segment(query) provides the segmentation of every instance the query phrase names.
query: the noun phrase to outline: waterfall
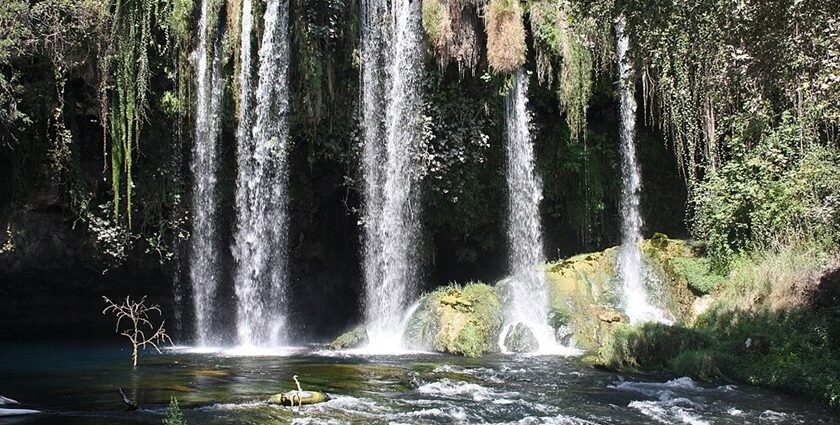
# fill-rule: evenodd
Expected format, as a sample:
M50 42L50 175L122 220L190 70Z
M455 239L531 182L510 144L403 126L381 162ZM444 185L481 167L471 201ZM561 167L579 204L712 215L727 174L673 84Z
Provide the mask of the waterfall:
M414 150L419 143L421 108L420 82L422 67L420 20L420 1L394 0L389 10L384 0L363 0L361 4L362 114L364 131L363 172L365 182L364 245L366 293L365 300L365 319L372 346L382 349L398 348L401 341L400 325L409 301L416 290L418 269L416 251L419 238L419 204L416 194L416 157Z
M629 46L629 38L625 32L625 20L622 15L615 23L617 45L616 50L618 66L618 79L620 90L620 124L622 183L620 210L622 243L618 251L617 263L622 285L624 310L632 323L644 321L667 321L662 311L650 303L645 284L645 272L641 249L642 236L641 231L643 223L640 210L641 174L636 152L635 135L636 105L634 94L632 65L627 57Z
M507 236L509 248L509 264L511 276L507 282L510 298L505 325L500 340L500 348L505 351L504 342L506 335L516 324L521 323L529 328L538 342L540 352L549 352L559 348L548 324L548 304L547 283L540 267L544 261L539 204L542 199L542 184L535 172L535 164L532 140L530 134L530 118L527 108L527 77L521 68L517 71L515 83L505 99L508 200L508 221Z
M193 176L192 229L190 252L189 257L195 319L196 344L201 345L216 343L213 327L215 297L219 281L217 239L217 207L218 141L220 126L219 114L222 92L220 47L215 36L209 40L210 4L212 0L203 0L199 25L199 43L195 58L197 85L196 89L195 136L191 168ZM209 56L212 45L212 58Z
M237 208L237 227L235 232L233 250L236 266L234 279L237 304L237 323L238 343L247 346L277 346L285 340L285 293L288 279L287 238L287 183L288 119L288 75L289 53L288 32L289 6L287 1L268 0L264 16L264 31L259 50L258 83L256 93L252 93L251 62L251 34L253 27L252 0L243 0L239 80L240 98L238 137L238 166L236 200ZM256 115L252 113L252 96L255 96Z

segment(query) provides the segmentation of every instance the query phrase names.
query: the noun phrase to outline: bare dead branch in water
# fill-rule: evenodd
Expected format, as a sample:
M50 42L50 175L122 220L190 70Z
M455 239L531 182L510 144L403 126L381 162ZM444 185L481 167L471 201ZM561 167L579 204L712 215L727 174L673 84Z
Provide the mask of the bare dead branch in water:
M147 306L145 302L147 297L143 296L139 301L134 301L128 295L121 304L117 304L103 295L103 299L106 304L103 314L111 312L117 316L115 331L131 340L133 366L137 366L137 359L138 349L145 349L147 345L152 346L157 352L161 354L160 345L167 342L173 344L164 327L165 321L161 321L160 325L156 328L149 319L149 313L155 311L160 315L163 315L158 305ZM121 324L123 319L127 319L131 324L121 331ZM155 331L150 337L145 334L151 331Z

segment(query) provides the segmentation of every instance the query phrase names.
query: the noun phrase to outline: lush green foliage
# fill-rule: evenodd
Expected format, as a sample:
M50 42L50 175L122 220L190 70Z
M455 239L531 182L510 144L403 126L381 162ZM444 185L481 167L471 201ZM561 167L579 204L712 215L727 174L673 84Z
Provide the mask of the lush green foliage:
M592 94L594 73L593 68L593 52L591 38L595 28L590 19L582 17L582 12L574 10L568 2L540 0L529 2L529 11L535 50L536 69L540 82L549 85L555 80L557 96L571 134L571 139L577 141L584 133L586 126L587 112ZM554 75L555 61L559 61L559 71Z
M840 407L840 322L836 304L837 284L836 257L802 245L791 245L750 258L742 258L734 264L727 280L714 292L715 300L709 310L699 316L693 326L670 326L652 323L635 327L625 326L614 332L599 354L606 365L618 369L666 369L678 374L687 374L709 380L733 380L810 395L836 407ZM704 279L718 279L711 274Z
M729 162L713 173L697 187L693 198L695 214L692 226L696 237L708 242L709 254L719 268L725 268L727 261L736 254L750 250L765 248L776 240L804 237L835 243L840 234L840 154L833 148L812 147L803 152L794 136L799 128L794 126L777 129L764 138L760 145Z
M674 258L671 263L673 266L675 273L685 277L688 285L696 294L707 294L712 292L720 285L724 282L724 278L712 272L711 267L711 261L707 258L701 258L682 257L678 258Z

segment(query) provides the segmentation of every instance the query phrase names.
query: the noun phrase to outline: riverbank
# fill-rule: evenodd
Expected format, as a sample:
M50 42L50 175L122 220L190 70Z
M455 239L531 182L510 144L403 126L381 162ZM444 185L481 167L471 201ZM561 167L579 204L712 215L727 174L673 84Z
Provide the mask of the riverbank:
M681 261L681 273L687 277L696 296L697 315L672 326L655 323L632 326L624 324L615 327L603 343L588 359L595 364L619 371L664 370L679 376L686 375L707 381L747 383L804 395L836 408L840 406L840 283L840 261L837 256L801 245L790 245L740 258L733 262L726 276L715 275L701 260Z

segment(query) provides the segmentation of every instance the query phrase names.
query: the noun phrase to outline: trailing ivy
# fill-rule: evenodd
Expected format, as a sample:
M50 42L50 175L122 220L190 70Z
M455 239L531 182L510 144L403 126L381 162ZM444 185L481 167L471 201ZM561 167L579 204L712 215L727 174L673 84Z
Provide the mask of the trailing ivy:
M110 154L111 179L113 196L113 214L116 220L121 216L121 200L125 199L125 215L130 229L132 218L132 196L134 188L133 171L134 154L140 142L140 135L148 104L147 97L149 85L149 52L152 46L152 25L159 11L159 0L108 0L105 6L108 12L108 20L105 49L101 62L102 84L100 91L103 114L103 128L110 136L111 145Z
M534 43L537 75L541 84L551 85L555 78L554 62L559 59L559 69L556 73L556 86L557 96L569 127L572 140L577 141L584 133L586 126L586 115L592 94L593 78L593 44L589 40L594 26L589 19L580 17L573 25L574 12L567 1L547 0L537 0L529 3L530 20Z

